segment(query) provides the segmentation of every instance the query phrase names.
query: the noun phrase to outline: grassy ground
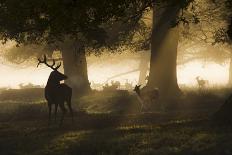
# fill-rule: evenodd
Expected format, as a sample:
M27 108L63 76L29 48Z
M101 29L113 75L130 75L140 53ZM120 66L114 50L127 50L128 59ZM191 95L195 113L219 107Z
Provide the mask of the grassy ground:
M167 155L171 154L178 155L232 155L232 128L228 126L219 126L213 125L209 118L220 106L228 95L229 91L224 89L222 90L207 90L202 92L190 90L186 90L184 95L178 102L167 104L161 108L157 106L152 107L149 113L139 113L138 102L134 95L119 92L115 93L103 93L97 92L91 95L73 101L73 106L75 110L75 117L73 123L68 115L65 119L63 126L59 127L53 120L51 125L48 125L47 116L47 107L42 97L38 98L38 94L34 98L30 95L30 100L20 91L20 97L16 97L17 93L13 91L7 95L3 93L0 103L0 155L21 155L28 154L33 155L52 154L56 155L63 154L72 155L116 154L148 154ZM11 97L11 93L14 94L14 98ZM82 111L77 109L83 109Z

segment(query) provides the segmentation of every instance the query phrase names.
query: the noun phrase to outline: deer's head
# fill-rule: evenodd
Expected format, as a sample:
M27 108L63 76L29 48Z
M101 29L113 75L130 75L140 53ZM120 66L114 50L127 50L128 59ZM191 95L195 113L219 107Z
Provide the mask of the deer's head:
M61 63L59 63L55 68L55 61L56 60L52 59L53 62L52 65L50 65L47 63L47 59L45 54L43 58L43 60L39 59L37 60L39 61L37 67L42 63L44 64L53 70L50 74L48 81L49 82L54 83L58 83L63 80L67 79L67 76L59 72L58 70L61 65Z
M140 94L140 86L142 85L136 85L134 89L132 90L135 91L139 96Z

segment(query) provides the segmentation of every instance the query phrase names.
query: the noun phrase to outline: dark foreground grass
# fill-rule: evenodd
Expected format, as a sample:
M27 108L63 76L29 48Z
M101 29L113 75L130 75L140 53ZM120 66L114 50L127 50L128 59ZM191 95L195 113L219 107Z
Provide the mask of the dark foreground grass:
M106 121L103 123L98 120L101 126L97 126L94 118L92 124L78 124L78 121L73 124L67 121L65 126L59 127L55 125L49 126L45 123L37 120L31 121L23 121L11 123L1 123L0 128L0 155L22 155L26 154L35 155L49 154L53 155L74 155L115 154L115 155L122 154L150 154L167 155L171 154L182 155L232 155L232 131L231 127L221 126L220 127L209 124L208 120L199 120L165 122L165 124L140 124L135 122L122 124L118 123L114 125Z
M96 155L122 155L126 154L137 155L145 155L149 154L154 155L232 155L232 128L228 126L219 126L213 125L209 118L218 109L225 99L223 95L218 96L213 93L200 93L190 92L178 103L168 105L162 110L153 109L148 113L140 113L138 110L138 102L134 96L129 94L105 94L97 93L74 101L73 106L75 110L73 124L68 114L61 128L53 121L49 126L47 119L47 107L44 101L39 98L35 100L31 97L32 102L23 99L27 96L23 97L18 97L16 102L9 94L4 96L4 100L0 102L1 109L0 110L0 155ZM91 113L77 111L82 108Z

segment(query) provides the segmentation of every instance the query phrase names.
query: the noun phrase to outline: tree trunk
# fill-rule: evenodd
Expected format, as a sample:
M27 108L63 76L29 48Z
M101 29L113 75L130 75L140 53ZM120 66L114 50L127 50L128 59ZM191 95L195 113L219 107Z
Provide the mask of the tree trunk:
M151 55L143 52L141 55L141 60L139 66L139 71L140 71L139 75L139 79L138 84L142 85L146 85L146 79L148 68L149 58L147 58Z
M81 43L75 42L74 43L64 44L63 48L62 49L62 53L64 68L64 74L68 76L68 79L64 82L71 86L73 90L73 94L77 96L80 96L85 94L91 90L90 88L90 84L88 79L87 68L87 63L85 53L85 48Z
M230 57L229 71L229 78L228 85L231 86L232 86L232 53Z
M154 8L153 13L153 23L151 49L150 72L147 86L151 88L158 87L160 91L160 97L164 99L169 99L176 98L181 92L178 86L177 81L176 65L177 54L177 50L179 35L178 27L172 27L172 25L175 20L177 16L179 11L179 7L166 7L165 10L162 6L162 8Z

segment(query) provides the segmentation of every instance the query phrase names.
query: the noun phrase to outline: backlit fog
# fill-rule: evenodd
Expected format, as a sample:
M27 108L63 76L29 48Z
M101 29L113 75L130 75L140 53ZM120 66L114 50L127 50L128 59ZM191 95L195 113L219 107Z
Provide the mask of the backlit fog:
M197 82L195 78L199 76L204 79L209 81L209 86L224 85L228 84L229 70L229 66L228 62L221 65L214 63L207 63L203 61L193 61L182 65L178 65L177 70L178 83L182 86L197 86ZM123 84L127 81L134 83L132 84L137 84L139 75L138 71L120 76L110 79L109 78L113 76L133 70L138 69L139 60L126 59L116 62L111 63L111 59L115 59L120 55L112 56L108 56L109 59L105 62L101 60L94 62L93 61L94 65L89 64L88 69L89 81L96 83L101 83L103 84L112 80L119 81ZM0 87L19 88L19 84L26 84L31 83L35 85L45 85L48 77L51 70L45 66L41 65L38 69L35 62L34 65L27 68L19 67L15 68L14 65L8 65L0 64L0 74L1 72L0 81ZM88 60L91 60L91 57L88 57Z

